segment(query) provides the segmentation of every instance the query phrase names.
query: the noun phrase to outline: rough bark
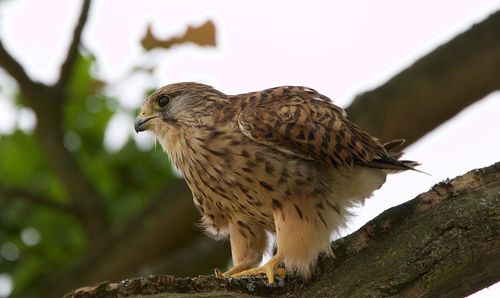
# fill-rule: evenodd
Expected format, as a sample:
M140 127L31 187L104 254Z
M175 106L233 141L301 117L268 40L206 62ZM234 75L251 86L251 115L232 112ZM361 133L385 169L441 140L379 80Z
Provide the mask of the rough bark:
M191 297L227 297L238 295L277 297L381 297L390 296L413 297L462 297L497 282L500 278L500 190L500 162L488 167L471 171L465 175L439 183L429 191L404 204L390 209L383 213L356 232L331 244L336 258L322 257L313 278L305 282L295 277L280 279L276 285L269 287L264 278L218 279L212 276L202 276L195 278L178 278L171 276L155 276L135 278L117 282L107 282L75 290L64 296L68 298L93 297L184 297L180 294L187 294Z

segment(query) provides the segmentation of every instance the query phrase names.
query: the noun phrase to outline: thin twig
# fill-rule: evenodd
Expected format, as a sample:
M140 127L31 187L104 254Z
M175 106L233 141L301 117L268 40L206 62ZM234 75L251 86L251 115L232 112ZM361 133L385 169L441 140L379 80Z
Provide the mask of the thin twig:
M53 88L60 92L64 92L69 79L71 77L78 55L78 49L80 44L81 38L82 33L86 22L88 18L88 13L90 8L91 0L84 0L82 8L78 22L74 30L73 37L68 50L65 60L61 66L60 72L60 76L58 81ZM59 98L63 99L64 97L62 96Z

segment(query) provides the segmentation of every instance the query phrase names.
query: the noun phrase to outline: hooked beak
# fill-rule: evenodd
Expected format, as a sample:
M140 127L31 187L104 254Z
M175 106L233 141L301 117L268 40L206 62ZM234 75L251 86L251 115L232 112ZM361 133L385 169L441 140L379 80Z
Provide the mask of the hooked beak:
M147 129L147 122L148 122L153 119L157 117L156 116L144 117L138 116L135 121L134 124L134 128L137 134L138 133L144 131Z

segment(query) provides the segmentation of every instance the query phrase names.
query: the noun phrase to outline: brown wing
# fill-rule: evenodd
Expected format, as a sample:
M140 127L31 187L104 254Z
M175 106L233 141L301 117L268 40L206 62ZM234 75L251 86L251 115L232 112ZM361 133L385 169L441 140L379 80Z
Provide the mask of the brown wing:
M313 90L308 88L288 87L281 87L264 91L268 93L257 97L266 98L253 107L242 109L238 119L240 129L249 138L257 142L271 146L280 151L306 159L326 162L336 167L352 166L356 164L368 165L374 160L387 157L387 153L383 146L376 140L347 119L346 113L340 108L331 103L329 99ZM287 92L279 89L288 88Z

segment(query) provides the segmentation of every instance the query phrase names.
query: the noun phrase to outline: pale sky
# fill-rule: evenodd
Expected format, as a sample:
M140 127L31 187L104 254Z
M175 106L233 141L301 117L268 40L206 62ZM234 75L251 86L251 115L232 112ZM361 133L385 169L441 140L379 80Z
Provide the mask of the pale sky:
M379 85L425 54L500 8L500 1L473 0L415 1L386 0L380 1L228 1L202 0L176 1L135 1L103 0L94 2L83 38L84 46L98 58L98 76L119 86L109 90L131 111L143 102L143 89L186 80L207 83L226 93L232 94L257 90L280 85L303 85L311 87L332 98L336 104L346 107L355 95ZM490 165L500 159L500 138L496 137L500 126L500 92L495 93L475 104L407 149L406 158L417 160L422 163L421 169L433 175L429 176L411 172L391 176L383 187L359 210L350 227L350 232L355 230L384 210L408 200L446 178L452 178L474 168ZM9 51L20 60L32 77L44 82L54 82L80 9L81 1L55 0L46 1L24 0L11 0L0 3L0 37ZM211 19L217 24L217 48L200 48L190 45L177 47L167 52L157 51L146 56L138 44L148 23L152 22L154 32L164 37L181 34L188 24L201 25L206 19ZM133 118L125 111L119 111L107 130L106 145L110 150L117 150L131 135L146 149L152 144L151 137L133 134ZM28 130L36 121L29 110L17 111L6 96L13 87L9 84L0 95L0 135L8 133L17 125ZM159 65L153 77L137 76L124 80L125 75L133 66L146 63ZM499 285L479 293L473 297L499 297ZM0 71L0 83L9 82L5 74ZM0 273L0 291L7 278Z

